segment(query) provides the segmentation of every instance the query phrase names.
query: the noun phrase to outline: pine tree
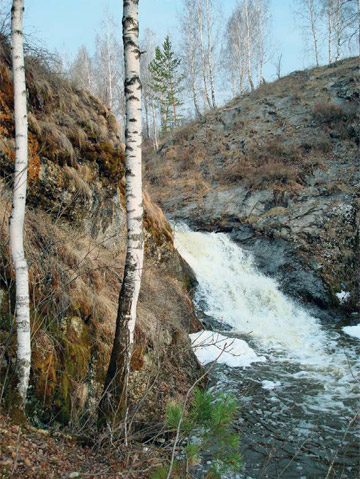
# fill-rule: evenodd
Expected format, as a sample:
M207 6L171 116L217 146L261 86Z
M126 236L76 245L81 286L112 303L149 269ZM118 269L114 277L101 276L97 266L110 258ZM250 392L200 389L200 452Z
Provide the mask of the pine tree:
M182 102L179 97L183 89L182 84L184 77L179 73L178 69L181 62L174 54L169 36L166 37L161 48L157 47L155 51L155 57L150 64L149 68L151 75L151 87L156 97L161 117L161 127L163 132L165 132L178 127L179 117L177 111L177 107L181 106Z

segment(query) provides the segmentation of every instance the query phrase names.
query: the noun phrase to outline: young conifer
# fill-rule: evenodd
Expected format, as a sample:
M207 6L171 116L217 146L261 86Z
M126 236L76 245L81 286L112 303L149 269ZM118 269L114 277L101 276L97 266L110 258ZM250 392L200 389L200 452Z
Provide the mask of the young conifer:
M161 48L157 47L155 53L155 57L149 66L151 77L151 87L156 95L161 117L161 127L163 132L171 130L179 126L179 117L177 109L183 103L180 99L180 95L183 90L182 85L184 77L179 72L179 66L181 62L176 56L173 50L169 36L166 37Z

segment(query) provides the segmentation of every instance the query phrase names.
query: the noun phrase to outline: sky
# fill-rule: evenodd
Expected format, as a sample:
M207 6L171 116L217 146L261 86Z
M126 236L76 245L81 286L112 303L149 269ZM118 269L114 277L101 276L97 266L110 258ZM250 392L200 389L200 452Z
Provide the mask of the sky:
M79 47L83 44L92 52L94 48L96 32L101 30L100 26L104 13L105 8L108 7L119 27L119 36L121 32L122 0L27 0L25 4L25 31L43 42L44 46L51 51L57 50L61 55L74 56ZM291 5L293 0L271 0L273 57L265 68L265 78L269 81L274 79L276 58L282 53L282 75L309 66L305 61L303 42L300 29L295 26ZM181 8L182 0L140 0L139 14L140 32L148 28L157 34L160 43L166 34L170 34L174 39L179 34L177 16ZM237 0L222 0L225 21L235 6Z

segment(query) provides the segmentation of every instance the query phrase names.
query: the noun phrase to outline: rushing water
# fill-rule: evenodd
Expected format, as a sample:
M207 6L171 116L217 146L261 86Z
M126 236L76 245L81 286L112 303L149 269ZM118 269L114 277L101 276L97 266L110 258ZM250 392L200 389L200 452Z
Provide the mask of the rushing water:
M224 234L193 232L185 227L177 227L175 237L176 247L195 272L198 284L194 299L196 308L217 321L232 327L229 336L244 339L259 356L265 356L267 361L254 363L248 368L229 368L218 364L213 370L212 379L220 389L237 394L241 407L238 426L241 436L241 446L244 459L243 478L360 478L359 382L359 362L360 341L349 337L333 328L322 326L319 321L281 292L276 281L261 274L256 268L253 257L233 242Z

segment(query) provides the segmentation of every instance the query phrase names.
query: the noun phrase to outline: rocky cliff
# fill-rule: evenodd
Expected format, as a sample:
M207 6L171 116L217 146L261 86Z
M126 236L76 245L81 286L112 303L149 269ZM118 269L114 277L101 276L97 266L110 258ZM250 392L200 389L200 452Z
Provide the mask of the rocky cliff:
M359 230L360 184L359 151L360 134L359 125L359 58L345 60L325 67L294 73L233 101L224 107L211 112L165 139L158 152L146 151L146 175L151 194L171 218L185 221L197 229L228 232L244 247L252 250L261 269L279 279L284 290L306 303L315 305L319 312L342 309L353 311L359 308ZM349 292L342 304L336 293Z
M29 409L30 417L38 424L58 422L71 425L73 430L87 431L96 418L96 406L102 388L111 349L126 246L124 224L124 155L120 137L120 128L115 118L101 102L84 91L79 91L52 71L44 58L31 54L26 61L29 113L29 162L28 207L26 215L25 248L30 270L32 341L33 348ZM136 406L135 426L159 420L167 401L184 393L197 375L199 369L191 350L187 333L198 327L187 290L188 277L183 268L183 262L174 249L171 229L162 212L145 192L146 255L134 354L132 360L131 403ZM14 323L14 274L11 266L8 241L8 222L11 206L11 188L14 163L14 131L12 78L9 45L1 38L0 47L0 365L0 397L8 408L13 407L14 367L16 352L16 337Z

